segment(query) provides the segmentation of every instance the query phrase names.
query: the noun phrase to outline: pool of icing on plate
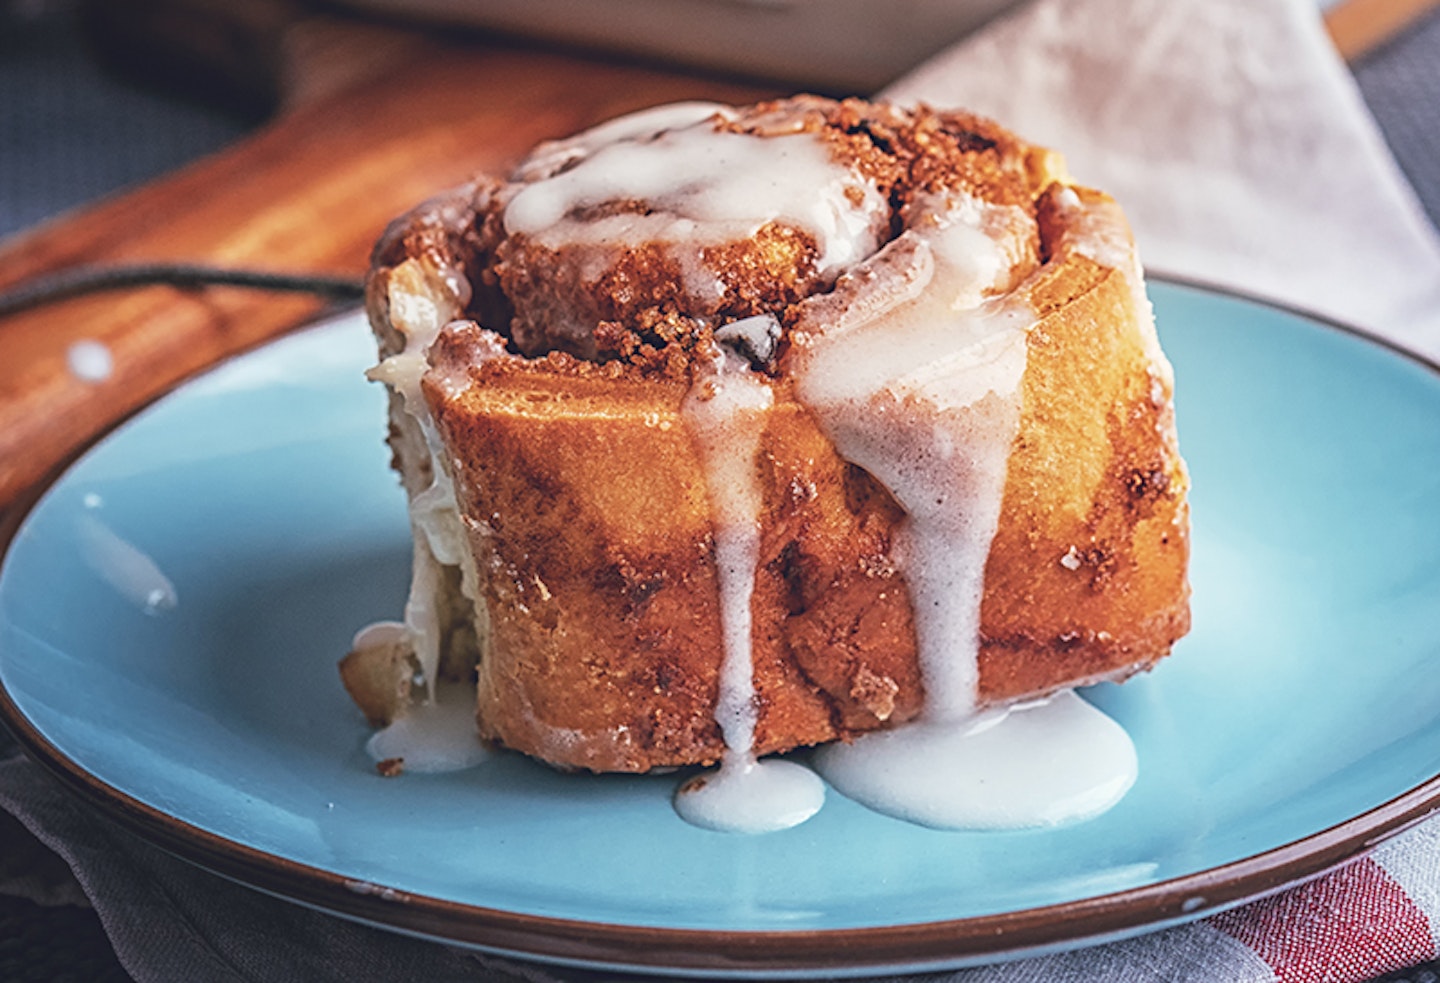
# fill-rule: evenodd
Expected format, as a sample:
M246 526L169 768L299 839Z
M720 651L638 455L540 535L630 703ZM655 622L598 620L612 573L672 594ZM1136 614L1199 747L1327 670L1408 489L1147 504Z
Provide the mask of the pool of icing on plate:
M465 769L481 763L492 753L481 740L476 728L474 691L472 686L453 683L436 684L432 681L422 696L411 703L404 712L370 737L366 744L366 751L376 763L394 762L405 771L420 773L441 773ZM351 644L352 650L413 652L413 629L406 622L380 621L366 626L357 632Z
M404 714L370 737L365 750L376 763L394 761L402 763L404 771L418 773L443 773L470 768L486 760L492 753L481 740L476 729L474 687L451 684L436 687L433 695L428 695L414 703Z

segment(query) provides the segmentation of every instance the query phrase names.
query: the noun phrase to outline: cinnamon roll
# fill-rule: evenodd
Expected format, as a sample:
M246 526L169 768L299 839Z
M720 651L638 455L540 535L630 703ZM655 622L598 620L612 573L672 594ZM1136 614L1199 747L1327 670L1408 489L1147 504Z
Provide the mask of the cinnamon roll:
M351 658L346 681L374 718L390 716L410 674L476 679L478 729L485 738L564 768L635 772L818 745L923 718L950 720L1147 669L1189 629L1187 476L1176 445L1170 369L1157 341L1129 229L1114 200L1070 181L1059 156L965 113L803 97L743 108L687 103L643 112L538 148L506 178L481 177L397 219L377 245L367 302L382 360L371 376L391 387L390 446L410 501L415 571L404 631L385 635L380 706L361 676L375 668L374 650Z

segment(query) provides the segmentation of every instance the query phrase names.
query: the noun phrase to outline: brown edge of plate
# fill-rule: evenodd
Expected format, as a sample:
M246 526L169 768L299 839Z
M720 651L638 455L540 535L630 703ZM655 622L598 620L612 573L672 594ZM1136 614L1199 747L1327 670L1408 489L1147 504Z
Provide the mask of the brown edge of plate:
M346 918L434 940L542 962L655 973L691 972L711 976L858 974L944 969L1121 939L1214 914L1320 877L1440 811L1440 774L1374 808L1317 833L1234 862L1165 881L1061 904L954 920L862 928L803 931L730 931L652 927L542 917L436 899L350 878L248 847L197 827L142 802L102 781L51 743L29 722L0 680L0 718L27 752L71 790L131 831L184 860L249 887ZM1147 280L1200 290L1283 311L1374 344L1440 375L1440 365L1384 338L1312 312L1183 277L1149 273ZM143 408L116 420L13 503L0 526L0 564L29 512L75 462ZM216 365L178 383L158 400Z

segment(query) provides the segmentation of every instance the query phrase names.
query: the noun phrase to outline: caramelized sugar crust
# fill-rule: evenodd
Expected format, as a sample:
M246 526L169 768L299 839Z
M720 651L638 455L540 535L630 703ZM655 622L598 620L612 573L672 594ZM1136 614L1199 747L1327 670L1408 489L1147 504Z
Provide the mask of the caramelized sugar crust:
M470 293L459 301L469 317L444 329L431 353L424 393L442 434L480 573L490 632L479 667L479 723L485 737L566 768L629 771L718 760L724 747L714 716L722 649L713 531L700 456L681 415L698 348L708 343L712 324L765 311L788 324L795 302L830 287L811 277L814 244L803 233L778 226L706 253L728 287L721 307L682 310L663 256L627 250L596 280L575 272L591 263L502 235L503 184L483 178L398 220L376 250L368 300L383 352L401 347L388 316L392 280L407 262L458 270ZM1000 704L1102 679L1121 679L1153 665L1189 627L1187 477L1175 443L1170 381L1152 363L1153 339L1143 298L1124 271L1101 264L1075 248L1067 211L1055 205L1064 174L1058 158L969 115L805 99L756 107L724 125L759 132L815 127L835 154L883 185L895 215L926 190L960 188L1035 215L1034 237L1013 278L1035 314L999 526L987 561L980 656L980 701ZM878 481L841 458L784 379L784 341L769 371L777 389L755 460L765 500L752 611L759 753L819 743L915 718L924 701L907 587L890 554L902 511ZM403 421L392 424L391 443L408 487L423 486L421 451ZM511 355L482 358L490 330L509 338ZM1075 189L1088 209L1114 209L1100 193Z

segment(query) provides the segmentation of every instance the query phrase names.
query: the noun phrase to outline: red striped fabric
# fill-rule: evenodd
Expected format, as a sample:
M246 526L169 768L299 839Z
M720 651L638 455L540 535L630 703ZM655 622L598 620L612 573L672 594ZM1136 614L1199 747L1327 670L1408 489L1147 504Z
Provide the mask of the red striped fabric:
M1211 925L1253 949L1274 970L1279 983L1356 983L1436 957L1436 950L1428 917L1376 861L1366 858L1302 886L1210 919Z

